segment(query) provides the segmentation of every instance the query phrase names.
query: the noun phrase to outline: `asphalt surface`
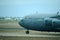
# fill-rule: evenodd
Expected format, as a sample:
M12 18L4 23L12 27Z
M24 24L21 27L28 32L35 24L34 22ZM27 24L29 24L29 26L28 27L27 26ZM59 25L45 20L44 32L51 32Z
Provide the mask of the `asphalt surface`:
M0 40L60 40L60 32L46 32L36 31L30 30L30 34L27 34L25 33L26 29L25 29L18 24L19 23L3 23L5 24L0 24Z

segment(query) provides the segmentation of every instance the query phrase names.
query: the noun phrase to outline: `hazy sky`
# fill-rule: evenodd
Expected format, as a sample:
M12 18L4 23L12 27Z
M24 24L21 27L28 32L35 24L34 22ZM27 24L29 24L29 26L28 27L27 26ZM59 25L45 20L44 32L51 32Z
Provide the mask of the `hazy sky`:
M36 11L39 13L56 13L58 10L60 13L60 0L0 0L0 16L11 16L15 17L15 16L17 17L21 17L29 14L33 14L37 12Z

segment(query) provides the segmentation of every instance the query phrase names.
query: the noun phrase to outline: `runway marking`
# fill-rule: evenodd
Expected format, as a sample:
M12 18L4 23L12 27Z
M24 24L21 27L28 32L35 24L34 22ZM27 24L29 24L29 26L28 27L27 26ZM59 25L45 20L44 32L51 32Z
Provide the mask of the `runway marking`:
M21 35L17 34L0 34L0 36L8 36L15 37L13 36L20 37L60 37L60 36L54 35L37 35L25 34L19 34Z

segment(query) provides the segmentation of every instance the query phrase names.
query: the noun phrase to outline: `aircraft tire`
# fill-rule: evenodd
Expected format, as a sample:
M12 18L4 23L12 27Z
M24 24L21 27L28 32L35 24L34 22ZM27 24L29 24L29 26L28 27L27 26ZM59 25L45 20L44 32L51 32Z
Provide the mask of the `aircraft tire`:
M29 34L29 31L26 31L26 34Z

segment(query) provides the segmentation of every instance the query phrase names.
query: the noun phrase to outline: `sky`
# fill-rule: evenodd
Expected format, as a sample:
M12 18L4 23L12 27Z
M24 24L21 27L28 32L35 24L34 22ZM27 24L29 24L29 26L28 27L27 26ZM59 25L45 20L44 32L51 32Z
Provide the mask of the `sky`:
M0 16L7 17L5 16L12 17L22 17L27 15L34 14L37 12L38 13L55 13L59 11L60 13L60 0L0 0Z

